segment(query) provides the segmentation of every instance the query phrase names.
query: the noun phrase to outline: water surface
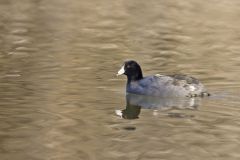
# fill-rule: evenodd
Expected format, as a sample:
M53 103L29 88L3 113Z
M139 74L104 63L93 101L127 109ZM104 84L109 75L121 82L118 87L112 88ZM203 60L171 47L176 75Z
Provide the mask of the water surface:
M141 1L137 0L131 1L122 0L118 1L105 0L101 1L58 0L46 1L28 0L16 1L0 0L0 153L1 159L33 160L102 159L120 160L124 159L149 160L161 159L176 160L200 160L204 159L213 160L236 160L240 158L240 103L239 99L240 91L240 76L239 72L240 60L240 33L239 10L240 4L239 0L180 1L172 0L168 1L158 0ZM135 59L142 65L144 75L182 73L189 74L201 80L212 94L210 98L201 99L196 108L188 107L161 109L157 108L140 108L135 117L131 119L122 119L115 114L115 110L122 110L126 108L125 85L127 77L115 77L116 73L125 59Z

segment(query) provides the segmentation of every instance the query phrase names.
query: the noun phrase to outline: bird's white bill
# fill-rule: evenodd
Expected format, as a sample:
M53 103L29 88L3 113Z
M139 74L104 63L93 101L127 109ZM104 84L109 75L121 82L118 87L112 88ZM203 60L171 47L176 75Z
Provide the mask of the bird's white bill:
M119 71L118 70L117 76L121 75L125 73L124 66L124 64Z

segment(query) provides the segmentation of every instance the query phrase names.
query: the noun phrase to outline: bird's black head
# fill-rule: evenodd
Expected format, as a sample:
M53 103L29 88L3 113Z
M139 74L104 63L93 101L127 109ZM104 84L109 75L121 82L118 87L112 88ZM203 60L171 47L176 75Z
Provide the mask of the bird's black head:
M142 71L140 66L136 61L130 60L128 61L126 61L120 70L119 70L117 75L120 75L125 74L128 78L128 82L135 81L139 80L143 78Z

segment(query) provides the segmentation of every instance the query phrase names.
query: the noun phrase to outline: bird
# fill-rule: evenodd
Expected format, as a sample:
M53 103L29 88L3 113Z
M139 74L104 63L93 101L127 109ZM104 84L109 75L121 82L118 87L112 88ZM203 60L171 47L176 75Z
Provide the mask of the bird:
M129 93L141 95L151 96L164 98L179 97L201 97L210 96L210 93L208 93L203 84L197 79L193 77L186 75L183 74L165 75L158 74L144 77L143 76L142 70L140 66L136 61L132 60L127 60L129 61L125 61L123 65L120 69L117 74L117 76L122 75L126 75L127 77L126 92Z

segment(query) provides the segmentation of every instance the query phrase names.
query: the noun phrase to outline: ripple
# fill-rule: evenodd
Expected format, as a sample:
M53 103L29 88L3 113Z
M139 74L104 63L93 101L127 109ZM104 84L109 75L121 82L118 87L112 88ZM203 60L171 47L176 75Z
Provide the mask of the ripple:
M126 1L79 1L55 0L51 1L8 1L0 2L0 47L0 119L1 159L65 159L179 159L192 159L196 160L205 159L239 159L240 131L240 113L239 90L240 86L239 61L239 2L235 0L230 0L226 2L217 1ZM138 61L143 67L144 75L182 73L194 76L201 80L211 92L212 97L201 99L201 103L194 107L195 101L190 100L186 103L150 99L146 100L140 99L132 102L146 106L145 108L133 107L127 108L125 101L125 77L119 78L113 77L123 60L132 58ZM114 109L124 109L129 119L122 119L115 116ZM165 109L158 109L159 104L163 106L176 106Z

